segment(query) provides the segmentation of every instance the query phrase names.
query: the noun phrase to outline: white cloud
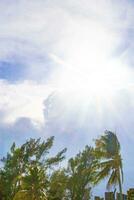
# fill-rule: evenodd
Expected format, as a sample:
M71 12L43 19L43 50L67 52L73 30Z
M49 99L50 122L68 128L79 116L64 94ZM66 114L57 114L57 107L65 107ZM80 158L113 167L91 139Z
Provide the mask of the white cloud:
M28 80L21 83L14 84L5 82L1 82L1 92L0 107L5 113L5 120L10 122L15 120L19 117L25 116L43 122L42 105L43 100L49 95L47 94L55 88L59 78L59 72L61 69L67 68L67 65L61 65L64 63L75 65L76 69L78 63L86 72L87 64L87 58L94 61L89 63L90 64L97 60L97 65L102 59L108 59L121 42L126 39L125 34L128 28L133 28L133 8L132 3L125 0L123 0L121 4L120 1L108 0L97 1L85 0L70 0L66 1L58 0L51 1L37 0L28 1L24 0L10 2L9 0L0 2L0 21L2 25L0 29L0 60L8 60L9 62L13 59L17 59L21 63L27 66L26 74L25 78ZM40 82L46 81L47 71L49 67L50 75L47 81L48 86ZM56 59L59 58L60 62L55 61L52 55L54 55ZM29 81L30 78L39 82L35 82ZM118 57L119 60L124 58Z
M120 30L119 28L127 28L132 22L132 10L129 4L124 0L122 4L117 1L110 1L103 0L99 2L97 1L80 0L66 1L57 0L51 1L45 1L41 0L37 1L22 1L15 1L11 4L7 1L1 2L1 6L0 10L2 27L0 31L0 35L2 43L0 52L1 58L12 53L27 53L28 48L37 52L37 54L52 53L51 51L53 51L60 54L64 54L64 51L66 51L66 44L68 40L65 41L64 48L60 49L59 43L65 39L70 38L73 33L77 34L80 29L76 28L81 25L81 30L86 31L86 27L90 27L90 22L91 20L101 24L105 26L104 28L110 30L114 34L120 34L115 36L118 37L122 36L122 29Z
M38 123L44 123L43 108L43 102L46 97L51 93L51 89L49 87L29 81L25 81L20 83L14 84L9 84L8 82L2 81L0 83L0 110L2 110L5 114L3 117L3 121L8 122L13 122L17 120L15 119L22 117L26 117L31 119Z

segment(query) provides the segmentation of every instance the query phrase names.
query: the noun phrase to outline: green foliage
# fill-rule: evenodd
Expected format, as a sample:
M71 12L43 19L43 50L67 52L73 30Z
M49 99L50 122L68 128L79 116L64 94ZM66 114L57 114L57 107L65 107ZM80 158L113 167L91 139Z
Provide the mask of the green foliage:
M68 161L67 167L63 168L58 168L58 164L65 158L66 149L64 149L59 152L54 156L50 156L50 151L53 145L54 137L50 137L45 142L40 139L31 139L29 140L21 146L17 147L15 143L11 146L10 151L7 156L2 159L3 166L0 170L0 200L68 200L91 200L91 189L98 183L106 177L109 177L107 185L108 190L112 186L119 185L119 190L122 195L123 170L122 169L122 160L120 152L120 144L116 135L113 132L107 131L99 138L95 140L95 148L89 147L91 146L86 146L83 151L80 152L75 156ZM122 199L122 196L119 197Z
M47 188L47 180L46 173L42 167L36 163L32 163L31 166L28 167L26 172L25 173L21 178L21 188L18 193L17 192L13 200L16 200L23 196L23 198L29 200L29 199L34 200L47 200L46 192L45 188Z
M120 144L116 135L116 134L110 131L105 131L104 135L103 135L98 139L95 141L96 147L94 153L97 159L98 163L96 166L97 170L97 175L95 179L96 184L97 183L104 179L104 178L109 177L107 184L107 189L109 189L113 186L119 185L120 194L120 199L122 199L122 191L123 173L122 160L120 152Z
M90 199L91 193L90 194L91 188L92 184L93 186L95 173L94 166L94 157L92 153L93 151L92 147L86 146L84 150L85 151L80 152L75 158L72 158L69 160L67 172L68 172L68 189L69 199L75 200L88 199L86 200Z
M50 180L48 194L48 200L59 200L63 199L65 200L67 195L67 186L68 178L66 174L65 170L57 170L53 172L51 177Z
M26 182L31 180L31 184L29 181L29 192L30 190L30 186L35 187L35 189L37 185L35 185L36 181L35 182L35 177L39 180L37 176L43 176L44 180L43 180L46 184L47 180L46 171L51 167L57 164L64 159L64 154L66 150L67 149L65 149L60 152L54 157L48 157L49 152L53 144L54 137L52 137L47 139L47 141L41 141L41 139L31 139L24 144L20 147L16 147L15 142L12 146L10 150L10 153L7 154L7 157L3 158L2 161L4 165L0 172L0 176L2 185L2 189L4 197L5 200L12 200L16 195L20 196L23 190L25 191L26 190L28 195L28 188L24 188L26 187ZM42 181L37 181L41 183L42 185ZM36 177L35 175L36 173L37 175ZM37 193L38 195L38 191L36 191Z

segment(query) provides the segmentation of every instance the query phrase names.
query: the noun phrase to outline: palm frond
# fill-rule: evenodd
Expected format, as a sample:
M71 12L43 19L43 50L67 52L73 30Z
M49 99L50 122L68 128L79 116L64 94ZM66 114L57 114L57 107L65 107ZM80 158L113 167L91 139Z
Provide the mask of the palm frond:
M118 181L118 175L117 170L113 170L111 174L107 184L107 188L108 190L113 186L117 185Z
M99 183L101 180L109 176L110 172L109 166L104 167L101 171L99 171L96 175L96 179L95 184Z

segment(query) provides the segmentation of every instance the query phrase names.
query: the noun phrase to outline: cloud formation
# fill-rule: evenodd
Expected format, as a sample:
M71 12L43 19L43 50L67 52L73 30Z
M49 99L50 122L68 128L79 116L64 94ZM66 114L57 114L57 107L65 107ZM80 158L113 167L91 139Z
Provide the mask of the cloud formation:
M17 118L23 117L27 117L33 120L37 123L44 123L43 108L43 101L48 95L51 91L52 90L48 87L44 85L35 83L36 82L30 81L25 81L17 83L10 83L6 81L0 81L0 89L1 87L0 94L0 110L5 113L5 114L2 120L9 123L14 122L18 119Z

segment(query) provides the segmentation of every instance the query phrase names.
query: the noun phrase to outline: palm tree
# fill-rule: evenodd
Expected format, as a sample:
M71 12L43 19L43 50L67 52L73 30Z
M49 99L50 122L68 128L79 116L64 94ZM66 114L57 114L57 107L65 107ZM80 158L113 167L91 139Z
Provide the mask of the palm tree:
M98 171L96 178L96 183L97 183L106 177L109 177L107 184L107 189L109 189L113 186L119 185L120 199L121 200L122 200L122 191L123 175L123 171L122 160L120 150L120 144L116 135L116 134L110 131L105 131L103 135L98 139L95 140L95 154L98 161L99 161L97 165Z

